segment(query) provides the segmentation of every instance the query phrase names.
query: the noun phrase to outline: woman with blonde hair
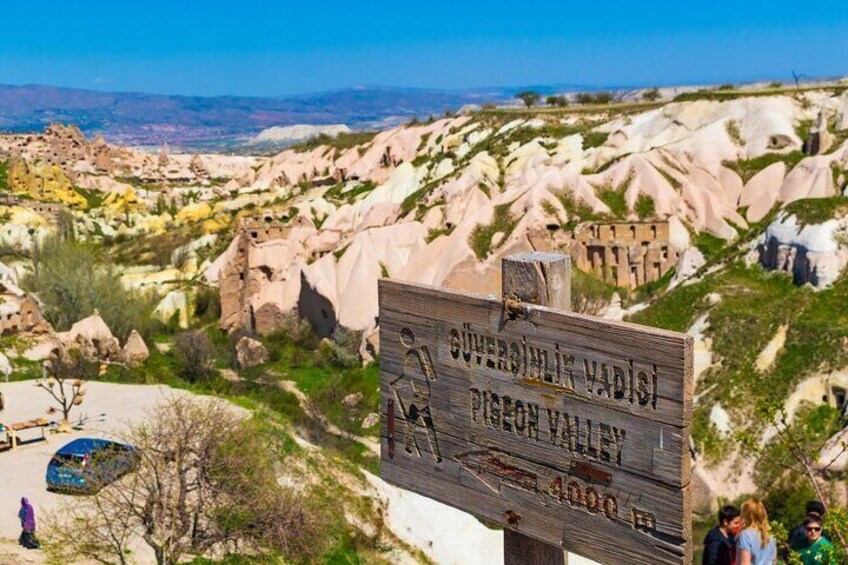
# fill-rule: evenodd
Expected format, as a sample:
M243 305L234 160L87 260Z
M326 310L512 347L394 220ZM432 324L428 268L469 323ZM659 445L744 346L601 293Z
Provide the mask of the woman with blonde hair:
M743 523L743 530L737 538L737 565L774 565L777 561L776 541L770 533L770 527L766 508L760 500L753 498L742 504L741 515Z

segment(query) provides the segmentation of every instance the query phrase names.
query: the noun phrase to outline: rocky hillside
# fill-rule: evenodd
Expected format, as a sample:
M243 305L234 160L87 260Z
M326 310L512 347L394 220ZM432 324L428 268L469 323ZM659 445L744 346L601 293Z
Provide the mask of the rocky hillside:
M235 336L250 334L258 344L270 343L290 329L294 315L306 320L328 354L338 359L355 352L366 362L378 354L377 279L387 277L473 292L498 293L501 258L516 251L549 250L571 253L576 269L573 295L577 310L691 333L697 340L697 392L693 447L699 510L759 488L789 504L780 476L755 465L754 454L736 439L743 432L755 435L759 449L776 449L774 428L760 410L776 402L786 410L788 424L806 428L812 443L840 434L848 392L848 198L845 194L848 165L848 92L843 84L801 90L690 92L677 101L518 110L494 108L369 134L341 132L335 138L304 142L270 157L152 154L87 139L74 128L51 126L45 133L0 136L0 240L1 260L24 280L38 246L56 232L88 243L119 268L122 284L156 301L155 316L174 327L209 327L209 299L216 301L215 325ZM847 460L828 466L834 499L848 498L837 486ZM364 396L365 413L377 411L373 395ZM337 398L332 413L343 420L347 410ZM259 354L257 364L277 363Z

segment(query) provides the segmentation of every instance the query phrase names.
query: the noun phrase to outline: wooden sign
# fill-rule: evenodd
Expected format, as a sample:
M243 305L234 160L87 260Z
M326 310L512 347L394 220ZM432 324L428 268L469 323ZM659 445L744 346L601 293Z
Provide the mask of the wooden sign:
M692 338L676 333L609 321L549 308L387 280L380 280L381 408L381 476L388 482L435 499L525 535L606 564L680 564L692 561L688 442L692 413Z

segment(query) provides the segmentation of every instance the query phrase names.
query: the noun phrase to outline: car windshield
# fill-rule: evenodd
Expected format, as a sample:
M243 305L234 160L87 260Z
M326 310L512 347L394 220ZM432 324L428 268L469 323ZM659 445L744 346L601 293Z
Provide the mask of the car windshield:
M71 467L78 468L83 466L84 456L75 454L66 454L56 453L48 464L53 467Z

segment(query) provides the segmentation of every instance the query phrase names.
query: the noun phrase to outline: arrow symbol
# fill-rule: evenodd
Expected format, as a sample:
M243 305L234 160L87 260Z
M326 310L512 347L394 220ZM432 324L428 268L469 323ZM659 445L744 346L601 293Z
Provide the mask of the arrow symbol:
M504 461L503 456L495 452L487 451L478 451L457 455L456 460L459 465L493 492L499 494L503 485L510 486L527 492L538 493L537 475Z

